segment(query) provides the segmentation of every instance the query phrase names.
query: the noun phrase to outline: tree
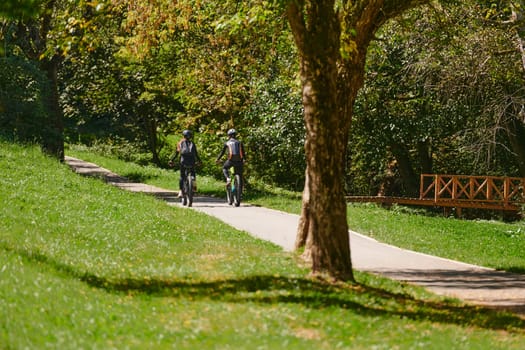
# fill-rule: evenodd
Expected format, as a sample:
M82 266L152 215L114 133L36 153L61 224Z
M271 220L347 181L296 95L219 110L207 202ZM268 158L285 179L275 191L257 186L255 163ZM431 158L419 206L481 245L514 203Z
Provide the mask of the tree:
M186 128L197 129L203 155L217 152L217 145L228 128L235 127L247 143L254 139L248 137L252 129L259 128L262 119L254 118L252 100L267 112L278 109L270 106L274 101L261 101L262 90L269 86L296 87L295 75L297 62L292 39L286 23L282 18L282 11L273 11L275 4L267 2L260 6L243 6L241 1L211 1L205 2L156 0L146 1L112 0L113 10L119 18L123 18L123 32L117 43L122 45L118 55L125 60L135 62L138 70L147 65L158 67L158 71L149 70L150 74L142 74L147 80L148 88L154 87L179 103L181 107L169 115L169 123L165 130L172 132ZM275 99L281 107L284 103L279 97ZM252 168L257 161L255 157L251 160ZM162 56L170 56L170 60L161 60Z
M288 3L287 15L300 56L300 71L306 130L305 148L307 168L301 215L296 243L297 248L305 246L305 257L311 260L313 273L326 273L331 277L342 280L353 280L344 190L344 182L346 150L354 102L364 79L366 53L369 45L379 27L389 19L411 8L429 2L422 0L361 0L357 1L311 0L293 0Z
M0 17L12 18L14 19L22 17L35 17L38 13L39 7L43 0L3 0L0 4Z
M47 124L47 111L44 103L47 99L46 95L49 90L49 86L46 76L31 62L19 57L13 56L4 57L0 57L0 134L8 139L12 139L22 142L32 142L41 143L49 131Z
M46 94L44 103L46 107L47 119L47 126L50 131L42 135L42 147L45 151L61 160L64 158L63 127L62 116L62 112L59 105L58 82L57 75L61 56L54 50L48 50L51 45L48 46L48 36L52 30L54 17L57 4L57 0L39 0L35 1L25 0L20 8L9 6L14 4L10 1L4 4L5 8L2 12L16 21L16 33L14 36L17 41L18 46L23 52L26 58L38 63L41 69L46 75L49 82L49 93ZM35 19L26 17L28 15L39 17Z

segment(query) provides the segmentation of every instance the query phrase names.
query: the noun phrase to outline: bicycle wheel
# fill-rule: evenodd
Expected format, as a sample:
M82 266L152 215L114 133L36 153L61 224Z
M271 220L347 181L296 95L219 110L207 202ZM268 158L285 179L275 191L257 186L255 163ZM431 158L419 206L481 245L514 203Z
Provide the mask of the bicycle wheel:
M226 187L227 203L230 205L234 204L233 203L233 196L231 184L227 184Z
M241 176L237 174L236 174L234 178L234 188L232 189L234 200L235 206L239 207L241 202L242 188L242 183Z
M187 175L186 188L186 193L187 203L188 207L191 207L193 202L193 179L191 175L189 174Z
M182 194L181 199L181 203L184 207L187 203L187 182L185 179L182 184L182 190L181 188Z
M181 202L184 207L187 203L187 200L184 187L186 186L184 185L183 184L183 188L182 192L183 192L181 199Z

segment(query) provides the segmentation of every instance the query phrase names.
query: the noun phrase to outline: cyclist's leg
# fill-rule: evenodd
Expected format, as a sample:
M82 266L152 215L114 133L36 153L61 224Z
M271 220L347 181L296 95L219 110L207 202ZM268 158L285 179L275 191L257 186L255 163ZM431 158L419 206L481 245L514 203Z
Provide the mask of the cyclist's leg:
M180 171L179 188L181 192L183 189L183 184L185 180L185 176L186 172L184 168L184 164L182 162L180 165Z
M235 174L239 174L242 178L243 172L243 163L241 162L235 162L234 167Z
M193 180L192 184L193 188L193 191L196 192L197 190L196 177L195 164L192 164L193 166L190 171L190 176L191 176Z
M244 183L243 172L243 165L242 161L239 161L238 163L237 161L234 167L235 174L238 174L240 177L240 189L242 192L242 190L244 186L243 181Z
M230 178L230 169L233 165L234 166L230 160L227 160L223 165L223 173L227 183Z

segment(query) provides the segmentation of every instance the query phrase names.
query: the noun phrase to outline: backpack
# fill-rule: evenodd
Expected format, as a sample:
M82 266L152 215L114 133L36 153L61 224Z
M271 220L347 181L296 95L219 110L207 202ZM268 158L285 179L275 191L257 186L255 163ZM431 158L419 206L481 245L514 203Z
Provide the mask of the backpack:
M179 151L181 155L185 155L192 154L193 152L194 146L193 142L185 139L184 139L179 142Z

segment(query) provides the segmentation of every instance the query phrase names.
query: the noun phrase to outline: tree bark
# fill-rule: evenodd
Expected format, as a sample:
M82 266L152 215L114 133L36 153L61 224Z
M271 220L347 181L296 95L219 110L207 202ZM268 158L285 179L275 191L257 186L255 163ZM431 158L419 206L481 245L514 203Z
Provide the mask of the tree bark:
M340 153L345 148L346 134L345 130L338 130L341 123L339 116L337 86L338 81L337 62L340 45L340 29L333 2L309 2L308 9L309 20L307 24L297 3L291 2L288 12L289 18L301 55L300 60L303 104L306 129L305 151L306 155L306 178L301 218L295 247L305 245L305 255L311 258L312 270L314 274L327 274L337 279L346 280L354 280L351 265L349 238L346 217L346 204L344 199L343 182L344 175L343 158Z
M335 0L292 0L288 2L287 15L300 56L300 71L306 131L305 153L306 157L306 177L301 216L296 239L296 249L305 246L304 256L311 257L312 273L317 274L327 274L333 278L341 280L353 280L348 227L346 217L346 202L344 196L344 182L347 142L354 102L364 79L364 69L367 49L377 29L389 18L427 0L369 0L337 2L337 12Z
M42 4L39 20L18 21L18 37L23 38L21 46L28 58L39 64L41 70L44 71L48 79L50 90L45 101L49 124L42 129L42 149L48 154L55 157L61 161L64 161L64 137L63 112L59 103L58 75L58 71L62 58L57 49L54 55L43 55L47 52L48 37L53 25L53 16L57 0L46 0Z
M525 127L521 121L514 117L509 117L509 120L506 122L505 129L517 163L521 176L525 178Z
M59 103L58 80L58 67L60 60L59 56L54 56L54 57L43 62L42 66L45 71L50 83L51 90L48 96L47 107L49 121L48 132L45 133L42 146L45 152L63 162L64 160L64 138L63 134L64 130L63 121L63 113Z
M145 118L144 122L146 130L147 136L147 142L149 150L152 156L152 161L156 166L161 166L161 162L159 156L158 145L157 123L153 116L150 118Z
M408 149L405 145L399 144L391 144L391 151L397 162L399 173L403 183L405 192L410 196L416 196L419 190L418 181L418 177L413 168Z
M431 145L428 139L424 141L419 141L417 144L418 155L420 164L421 173L431 174L433 171L433 163Z

